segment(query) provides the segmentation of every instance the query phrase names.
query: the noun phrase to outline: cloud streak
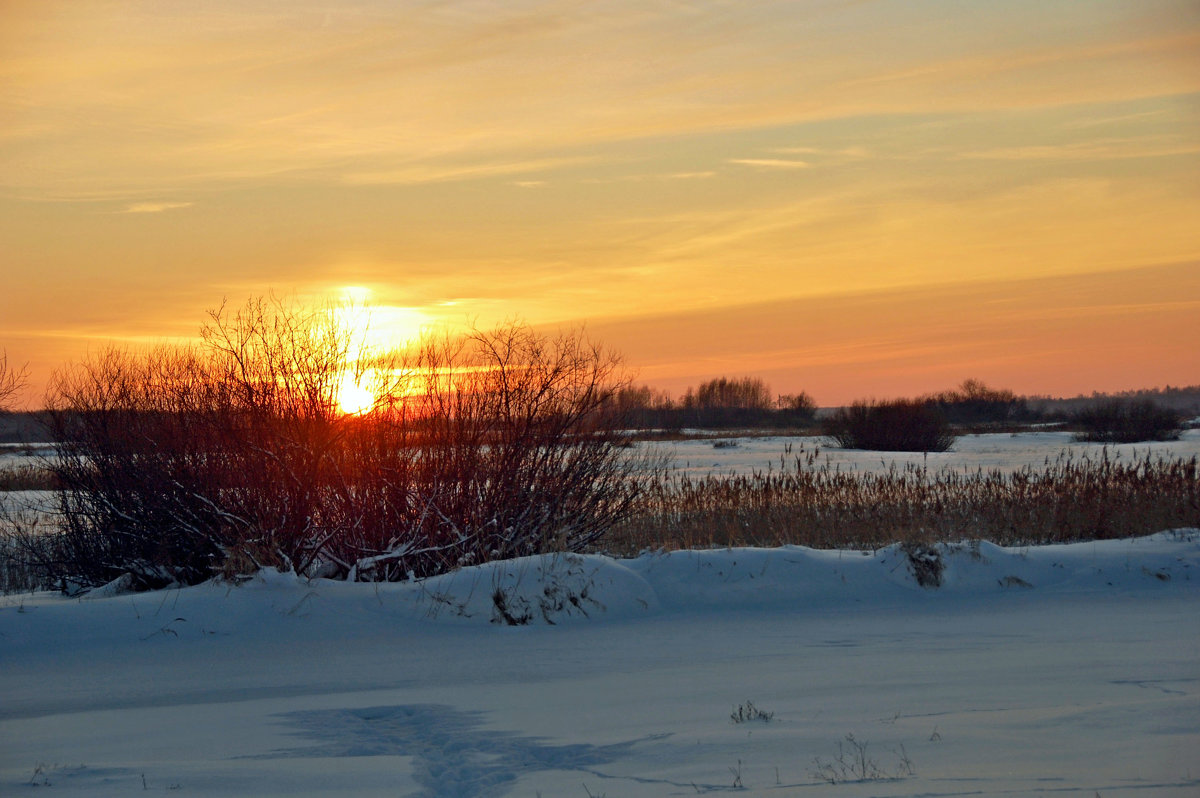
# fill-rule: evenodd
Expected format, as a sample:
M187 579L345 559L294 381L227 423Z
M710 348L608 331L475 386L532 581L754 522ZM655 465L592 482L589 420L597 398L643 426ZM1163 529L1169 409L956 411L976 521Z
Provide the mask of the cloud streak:
M192 207L194 203L190 202L139 202L130 204L123 210L119 213L132 214L151 214L164 212L177 209Z
M812 165L809 162L800 160L786 159L744 158L730 159L726 162L733 164L776 170L781 169L786 170L807 169Z

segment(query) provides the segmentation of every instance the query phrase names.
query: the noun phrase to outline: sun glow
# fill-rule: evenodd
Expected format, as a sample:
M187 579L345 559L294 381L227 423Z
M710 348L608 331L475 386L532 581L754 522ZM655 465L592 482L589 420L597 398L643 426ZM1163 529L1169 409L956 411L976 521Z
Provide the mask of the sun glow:
M354 374L347 372L342 375L338 388L336 400L340 411L346 415L362 415L372 410L376 402L376 395L369 387L372 375L368 373L356 378Z
M343 372L338 384L336 402L342 413L349 415L361 415L372 410L380 399L380 375L372 368L363 368L363 363L369 363L396 351L404 349L419 341L431 320L419 310L409 307L370 304L372 289L361 286L346 286L341 289L341 301L333 311L333 322L349 336L346 357L348 368Z

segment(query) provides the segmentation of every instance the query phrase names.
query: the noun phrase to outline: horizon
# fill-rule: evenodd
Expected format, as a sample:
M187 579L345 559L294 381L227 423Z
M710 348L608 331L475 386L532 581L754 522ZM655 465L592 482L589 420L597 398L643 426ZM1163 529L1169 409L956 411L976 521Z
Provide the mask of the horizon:
M29 384L17 407L39 407L52 373L103 347L195 340L208 308L274 293L312 304L351 298L374 309L382 333L400 341L422 330L521 319L540 329L579 328L620 353L641 383L673 393L720 376L762 378L778 393L808 392L822 406L951 390L969 378L1025 396L1076 396L1199 384L1200 226L1200 6L1187 0L1075 4L908 2L718 3L618 2L585 8L555 0L495 4L457 0L437 5L362 0L333 9L313 2L121 3L17 0L0 10L0 253L6 277L0 297L0 345L11 366L29 365Z

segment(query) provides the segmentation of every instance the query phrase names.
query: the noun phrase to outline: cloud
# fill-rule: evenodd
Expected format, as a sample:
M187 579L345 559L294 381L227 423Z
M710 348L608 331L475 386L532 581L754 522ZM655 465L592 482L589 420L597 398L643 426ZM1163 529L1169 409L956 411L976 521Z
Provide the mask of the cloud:
M189 202L140 202L131 204L118 213L158 213L181 208L191 207L195 203Z
M568 157L509 161L503 159L490 162L459 164L419 163L399 168L348 173L343 176L342 182L352 185L417 184L469 180L490 177L511 175L516 173L545 171L584 163L592 159L580 157ZM546 182L538 180L514 181L518 185L524 184L528 187Z
M810 163L801 160L781 159L728 159L728 163L748 166L765 169L802 169L810 167Z
M1191 144L1168 141L1162 139L1155 141L1144 139L1106 139L1053 145L1034 145L1015 147L1005 147L962 153L954 157L958 160L1003 160L1022 161L1033 160L1046 161L1111 160L1200 154L1200 144Z

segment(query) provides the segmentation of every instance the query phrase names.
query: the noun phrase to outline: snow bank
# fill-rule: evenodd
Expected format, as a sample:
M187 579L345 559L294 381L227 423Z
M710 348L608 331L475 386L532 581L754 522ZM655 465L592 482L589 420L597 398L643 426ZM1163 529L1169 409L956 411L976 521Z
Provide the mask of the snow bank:
M181 593L194 602L205 596L266 598L273 610L290 617L335 612L333 602L377 603L379 609L396 618L447 623L494 624L505 626L580 624L659 615L664 613L759 610L813 612L843 606L955 600L1024 592L1080 593L1182 590L1200 593L1200 529L1180 529L1140 538L1015 548L978 541L922 547L897 544L875 551L817 550L799 546L674 551L621 560L599 555L552 554L484 564L412 583L370 584L302 579L268 569L240 587L215 583L170 593L177 604ZM120 579L84 596L96 602L117 597L128 588ZM134 600L151 601L154 594L144 594Z
M751 610L764 609L808 611L839 605L988 595L1030 590L1072 592L1200 589L1200 530L1188 528L1141 538L1010 549L985 542L942 544L926 548L895 545L876 551L823 551L797 546L668 552L619 561L604 556L554 555L477 566L421 583L416 599L428 608L425 617L518 625L591 621L649 615L665 611Z

